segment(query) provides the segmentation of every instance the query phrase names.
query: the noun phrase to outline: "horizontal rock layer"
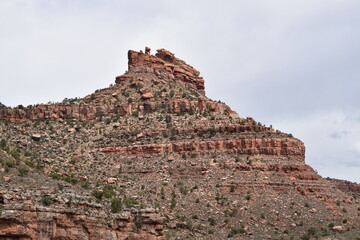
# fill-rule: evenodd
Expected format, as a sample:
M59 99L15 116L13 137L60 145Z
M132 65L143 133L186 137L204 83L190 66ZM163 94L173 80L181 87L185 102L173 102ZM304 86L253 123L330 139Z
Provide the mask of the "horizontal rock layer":
M237 117L236 113L232 111L229 107L222 103L201 100L197 101L176 100L158 103L154 101L138 100L140 102L119 104L77 104L46 104L24 108L4 108L0 109L0 120L5 120L18 123L30 120L62 119L70 119L74 118L89 119L95 119L98 115L117 114L124 117L130 115L134 111L146 111L146 113L158 111L160 109L168 113L187 113L190 111L206 111L210 113L223 114L229 116Z
M36 190L31 193L25 190L21 192L11 192L9 188L6 192L2 189L0 193L1 208L0 227L0 239L13 239L32 240L39 239L43 240L58 239L76 240L80 239L85 240L96 240L100 239L109 240L134 239L165 240L162 233L163 227L163 219L153 210L144 209L139 211L124 211L120 214L109 213L104 210L100 204L74 204L72 206L57 202L54 203L50 206L43 206L36 203L36 196L40 193ZM43 189L43 194L47 194ZM83 197L79 195L76 197Z
M167 144L132 145L128 146L107 147L99 149L102 152L114 154L135 154L140 155L147 154L170 153L198 153L203 154L207 153L224 152L240 154L256 155L257 154L285 156L291 156L300 162L304 162L304 158L305 148L302 142L296 139L287 138L281 139L265 139L246 139L224 140L191 141L183 142L175 142Z
M2 134L0 145L0 239L128 239L174 239L222 239L239 237L244 239L297 238L314 226L318 229L327 229L330 223L347 225L350 229L358 220L358 206L354 204L360 188L354 183L332 182L320 177L315 170L305 164L305 145L299 140L250 118L241 118L225 104L205 97L204 81L197 70L164 49L159 49L155 55L150 55L150 48L146 48L144 52L128 51L128 72L116 78L116 84L80 99L64 99L63 103L12 108L0 107L0 126ZM115 212L112 204L116 201L121 204Z

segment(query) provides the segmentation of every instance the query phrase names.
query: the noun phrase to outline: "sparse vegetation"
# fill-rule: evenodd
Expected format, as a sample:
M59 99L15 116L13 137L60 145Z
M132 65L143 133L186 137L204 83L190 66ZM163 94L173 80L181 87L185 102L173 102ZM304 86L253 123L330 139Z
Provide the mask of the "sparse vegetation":
M28 173L28 169L24 167L20 167L19 169L18 167L18 171L20 175L21 176L26 176Z
M113 213L117 213L120 212L121 208L121 203L122 205L121 199L117 198L113 198L111 201L111 209Z
M45 206L51 206L49 205L53 204L53 200L46 196L42 198L42 204Z
M177 76L170 76L176 70L152 69L150 65L145 68L140 67L117 79L117 84L78 99L66 99L65 103L50 103L46 105L19 107L9 121L0 119L0 209L10 210L9 204L19 201L18 207L27 202L34 204L34 209L41 209L40 205L47 206L48 211L68 211L86 220L87 216L98 219L98 224L110 229L121 229L125 221L126 228L142 236L147 231L152 231L152 236L160 233L163 227L167 239L235 239L239 238L268 239L316 239L335 234L355 239L351 233L358 225L356 219L360 214L359 199L345 192L334 190L334 186L323 180L310 168L304 164L304 145L291 135L267 127L251 118L237 118L230 108L219 101L214 101L204 96L201 86L195 86L196 77L192 76L183 83L182 73ZM166 68L179 67L180 62ZM164 226L158 225L161 218ZM6 199L2 194L7 191Z

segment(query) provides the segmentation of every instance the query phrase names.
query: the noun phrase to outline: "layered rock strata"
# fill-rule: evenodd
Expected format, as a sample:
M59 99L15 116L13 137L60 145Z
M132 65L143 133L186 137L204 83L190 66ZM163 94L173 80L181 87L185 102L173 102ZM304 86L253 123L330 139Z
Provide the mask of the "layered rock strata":
M0 219L0 238L3 239L39 240L56 239L88 240L103 239L111 240L120 239L139 239L162 240L166 239L162 235L163 225L163 221L155 209L144 209L136 211L129 209L118 214L109 213L103 205L89 201L89 196L80 195L73 192L63 192L60 196L52 189L48 187L44 187L40 190L30 186L30 189L15 188L10 183L0 189L1 218ZM48 199L46 203L44 199Z
M99 150L106 153L119 154L134 154L138 155L166 153L196 153L205 154L225 152L235 154L239 154L258 155L256 154L273 155L277 156L280 155L292 157L303 163L305 150L304 145L295 139L265 139L247 139L225 140L190 141L182 142L175 142L167 144L159 144L137 145L101 148Z
M0 239L213 239L235 239L241 235L241 239L268 239L272 238L295 239L309 232L315 227L325 235L333 226L342 231L358 227L359 218L358 185L350 183L327 181L305 163L305 146L299 139L256 121L250 117L241 118L226 104L206 98L203 78L198 71L165 49L159 49L155 55L151 55L151 49L147 47L144 52L129 50L128 55L128 72L116 78L116 84L79 99L67 99L63 103L11 108L0 108L0 182ZM34 180L40 176L45 179L40 183ZM69 183L64 191L63 182Z

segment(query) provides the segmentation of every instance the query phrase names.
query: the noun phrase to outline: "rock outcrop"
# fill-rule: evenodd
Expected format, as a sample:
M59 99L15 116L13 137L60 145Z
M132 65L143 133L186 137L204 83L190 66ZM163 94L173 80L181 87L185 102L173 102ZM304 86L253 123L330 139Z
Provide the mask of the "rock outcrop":
M190 87L195 89L204 96L205 94L204 80L200 76L200 72L195 69L180 59L176 58L174 54L164 49L158 49L155 56L144 53L134 51L130 50L128 53L128 74L123 75L116 78L116 83L119 83L125 79L128 79L133 77L132 73L149 73L154 74L160 79L171 81L178 81L182 83L186 87Z
M105 207L101 204L91 202L88 196L74 193L73 191L63 191L56 193L55 189L50 187L44 187L37 189L31 186L27 189L12 186L12 185L2 185L0 192L1 215L0 222L0 239L7 239L82 239L86 240L93 239L106 239L110 240L123 239L144 239L161 240L166 239L162 236L163 224L163 220L156 211L155 209L144 209L136 211L129 209L120 213L109 213Z
M215 239L268 239L272 238L293 239L305 239L347 230L347 236L357 236L352 231L359 228L360 206L358 196L358 184L325 180L305 162L305 146L299 139L256 121L252 117L242 118L226 104L206 98L203 78L198 71L165 49L159 49L155 55L151 55L151 49L147 46L144 52L128 51L128 72L115 78L115 84L79 99L66 99L61 103L12 108L6 107L0 108L0 239Z
M359 198L360 196L360 184L353 182L343 180L333 179L332 178L328 178L328 180L329 180L335 184L340 190L354 196L355 197Z
M225 140L190 141L184 142L176 142L165 144L134 145L117 147L108 147L102 148L99 150L106 153L119 154L134 154L138 155L151 154L172 153L176 153L180 154L185 153L192 153L205 154L226 152L229 153L238 154L259 155L257 154L269 155L293 157L300 162L304 162L305 147L298 140L285 138L286 139L268 139L264 138L262 139L247 139Z

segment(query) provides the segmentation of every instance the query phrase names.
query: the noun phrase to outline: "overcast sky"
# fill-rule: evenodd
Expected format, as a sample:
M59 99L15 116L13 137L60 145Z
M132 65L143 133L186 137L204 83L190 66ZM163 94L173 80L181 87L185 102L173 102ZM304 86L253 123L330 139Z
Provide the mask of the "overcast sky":
M306 143L306 161L324 177L332 177L360 182L360 0L354 0L268 0L178 1L154 0L150 1L84 0L0 0L0 102L10 106L60 101L66 97L81 97L114 83L115 76L123 74L127 68L127 49L139 50L147 46L153 49L166 48L199 70L204 78L207 96L215 100L223 100L239 113L240 117L252 116L258 121L294 135Z

